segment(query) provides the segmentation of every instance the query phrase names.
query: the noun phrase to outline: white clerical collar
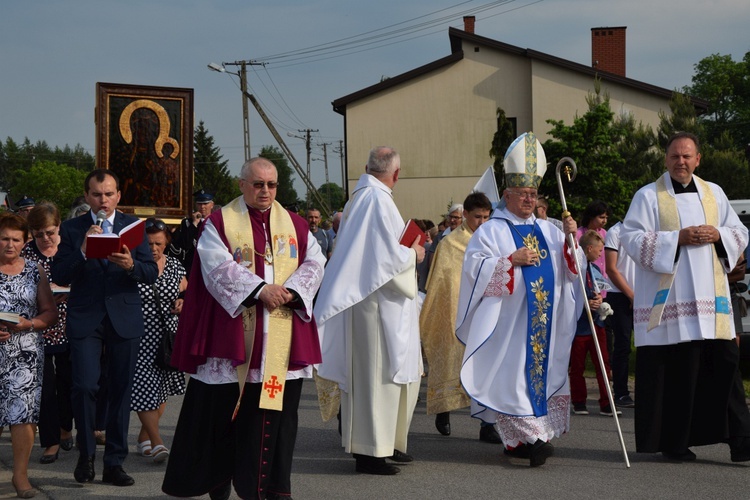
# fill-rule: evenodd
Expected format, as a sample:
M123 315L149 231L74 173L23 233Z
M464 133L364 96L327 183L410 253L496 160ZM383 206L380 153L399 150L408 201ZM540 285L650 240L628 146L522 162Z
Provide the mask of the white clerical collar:
M524 219L515 215L506 208L502 211L508 219L515 224L518 225L526 224L527 225L533 225L536 220L536 216L532 214L529 218Z

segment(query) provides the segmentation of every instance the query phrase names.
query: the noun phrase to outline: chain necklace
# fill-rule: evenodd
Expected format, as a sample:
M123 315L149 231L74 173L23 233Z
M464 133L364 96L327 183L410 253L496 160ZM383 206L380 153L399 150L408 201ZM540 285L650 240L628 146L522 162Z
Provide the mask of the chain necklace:
M265 240L265 253L258 253L253 247L253 252L258 256L263 257L266 264L268 265L272 265L274 259L272 250L267 236L266 227L265 223L263 223L263 232Z

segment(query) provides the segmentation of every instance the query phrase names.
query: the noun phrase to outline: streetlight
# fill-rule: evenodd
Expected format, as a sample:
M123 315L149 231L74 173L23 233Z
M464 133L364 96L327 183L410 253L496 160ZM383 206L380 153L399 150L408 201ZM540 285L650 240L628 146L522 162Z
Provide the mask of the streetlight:
M247 82L246 61L239 61L241 62L229 63L223 63L220 65L212 62L207 65L208 69L218 72L231 74L239 77L242 95L243 115L243 137L244 143L245 161L248 161L251 157L251 151L249 125L249 117L247 99ZM235 65L239 65L240 69L239 73L227 71L225 67L226 64Z

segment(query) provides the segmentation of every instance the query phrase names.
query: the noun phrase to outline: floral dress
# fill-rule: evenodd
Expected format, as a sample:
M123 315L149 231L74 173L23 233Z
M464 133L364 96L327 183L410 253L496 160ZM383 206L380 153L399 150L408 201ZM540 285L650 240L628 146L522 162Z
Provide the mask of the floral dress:
M156 409L172 395L183 394L186 389L184 372L173 372L162 370L155 364L156 356L162 336L167 331L174 333L177 327L178 317L170 312L179 292L179 285L185 274L184 268L176 258L167 256L166 266L154 285L138 283L144 318L145 335L141 338L131 399L131 411L146 411ZM153 285L158 292L161 311L157 308Z
M34 330L23 332L11 332L11 338L4 342L0 342L0 426L6 426L27 423L37 423L39 418L44 360L44 345L42 335ZM18 275L7 275L0 272L0 310L17 313L27 318L31 318L37 315L37 289L40 279L37 263L26 260L23 270Z

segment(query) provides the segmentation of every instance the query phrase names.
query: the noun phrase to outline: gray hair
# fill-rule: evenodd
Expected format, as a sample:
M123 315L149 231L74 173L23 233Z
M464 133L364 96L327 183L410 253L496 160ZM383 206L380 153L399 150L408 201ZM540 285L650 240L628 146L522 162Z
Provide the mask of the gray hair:
M463 213L464 207L463 209L463 204L458 203L454 203L450 208L448 212L448 214L450 214L456 211Z
M69 220L75 218L88 212L91 208L87 203L83 203L71 209L68 215L67 219Z
M385 146L379 146L372 149L370 152L367 164L367 173L368 173L377 177L393 173L399 167L397 167L400 163L400 157L395 149Z
M275 165L269 160L265 158L261 157L255 157L246 161L243 165L240 172L240 178L247 180L253 166L257 165L262 168L273 168L275 171L276 169Z

